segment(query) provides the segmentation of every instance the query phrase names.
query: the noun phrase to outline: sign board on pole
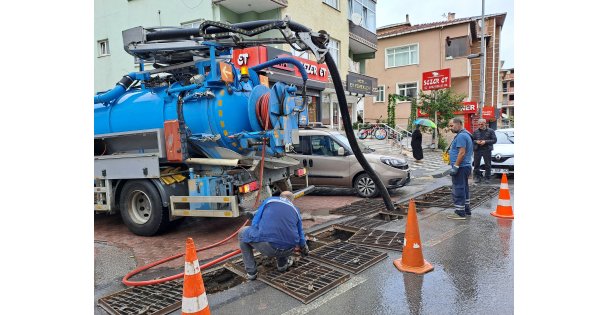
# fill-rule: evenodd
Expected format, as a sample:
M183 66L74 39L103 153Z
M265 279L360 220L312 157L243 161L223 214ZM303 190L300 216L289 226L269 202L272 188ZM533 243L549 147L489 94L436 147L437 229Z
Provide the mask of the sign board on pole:
M493 121L495 120L494 111L494 107L492 106L484 106L482 109L482 116L484 119Z
M422 73L422 91L435 90L442 89L451 87L451 72L449 67L445 69L437 70Z

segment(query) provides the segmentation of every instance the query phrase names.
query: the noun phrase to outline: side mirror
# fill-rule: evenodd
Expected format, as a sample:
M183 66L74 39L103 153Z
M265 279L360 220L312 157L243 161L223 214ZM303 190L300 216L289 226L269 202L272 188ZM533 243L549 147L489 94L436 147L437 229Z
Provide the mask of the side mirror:
M345 154L345 149L343 147L339 147L338 150L338 156L344 156Z

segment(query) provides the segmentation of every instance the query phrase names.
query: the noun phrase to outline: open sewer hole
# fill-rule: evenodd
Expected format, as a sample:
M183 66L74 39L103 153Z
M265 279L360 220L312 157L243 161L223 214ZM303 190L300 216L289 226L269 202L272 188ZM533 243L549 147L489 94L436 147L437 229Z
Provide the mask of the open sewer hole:
M336 240L346 241L356 233L359 229L355 229L351 231L333 226L330 228L309 234L309 240L316 242L321 243L321 245L325 244L330 243Z
M396 215L381 213L378 214L371 217L369 218L372 219L385 221L387 222L397 220L403 218L403 215Z
M236 274L225 268L220 269L208 272L204 272L203 277L204 284L205 288L207 294L211 294L223 291L236 286L246 281L246 279Z

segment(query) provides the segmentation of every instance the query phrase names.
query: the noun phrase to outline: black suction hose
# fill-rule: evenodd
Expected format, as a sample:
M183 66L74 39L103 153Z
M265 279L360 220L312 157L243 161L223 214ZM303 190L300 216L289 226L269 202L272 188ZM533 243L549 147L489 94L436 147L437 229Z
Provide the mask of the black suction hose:
M354 134L350 117L348 111L345 94L337 67L330 53L325 55L325 60L329 70L338 99L339 106L347 138L355 156L365 171L372 179L379 190L386 206L389 211L395 211L394 205L391 200L387 189L373 169L371 167L363 155L359 147Z

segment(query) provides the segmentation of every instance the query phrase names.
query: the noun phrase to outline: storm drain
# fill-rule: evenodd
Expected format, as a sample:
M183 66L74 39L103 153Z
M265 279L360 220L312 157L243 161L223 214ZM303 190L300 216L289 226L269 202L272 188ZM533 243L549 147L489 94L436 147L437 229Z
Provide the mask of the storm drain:
M130 315L148 315L167 314L180 308L182 300L182 295L183 279L180 279L156 285L135 287L130 288L99 299L97 304L108 313L114 315L121 315L125 314Z
M402 251L403 242L405 235L404 233L395 232L379 230L368 230L362 229L353 235L348 241L350 243L392 250L398 251Z
M349 205L334 209L329 211L330 215L331 214L351 215L356 216L364 216L369 215L373 213L377 213L380 211L387 211L386 206L384 203L383 199L379 198L380 199L364 199L353 203Z
M310 252L310 257L312 258L328 264L357 274L377 263L388 256L386 253L381 252L361 246L356 245L343 242L335 242L316 249Z
M181 308L183 284L183 278L156 285L133 287L110 295L99 299L98 305L108 313L114 315L153 315L168 314ZM211 269L203 271L203 278L206 294L211 294L228 289L243 283L245 279L222 267L216 267Z
M343 226L355 228L360 229L360 228L371 229L387 223L387 222L388 221L371 218L363 217L356 217L356 218L346 221L335 224L338 226Z
M416 205L417 212L429 207L448 208L453 207L453 203L451 186L442 186L442 187L421 195L414 198ZM471 209L475 208L491 198L495 197L498 193L500 187L490 186L473 185L469 187ZM401 205L399 211L395 212L391 212L386 209L382 210L381 213L403 216L407 214L407 211L408 203Z
M305 258L296 259L291 267L286 271L282 273L277 271L276 266L276 260L259 255L255 258L258 265L258 279L263 282L289 295L306 304L319 297L349 279L350 275L319 264L309 259ZM234 262L226 264L226 268L242 275L246 273L242 260L238 260Z
M346 226L340 226L334 225L311 233L307 233L308 238L313 242L317 242L323 244L328 244L338 240L346 241L360 229Z

